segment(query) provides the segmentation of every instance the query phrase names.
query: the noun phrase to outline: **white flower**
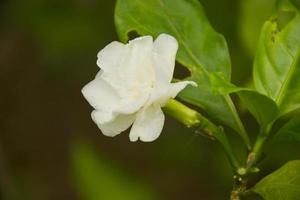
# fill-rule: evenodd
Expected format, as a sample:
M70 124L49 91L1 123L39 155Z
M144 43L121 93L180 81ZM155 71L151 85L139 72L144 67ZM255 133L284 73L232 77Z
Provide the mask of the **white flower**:
M164 115L161 109L167 102L171 98L173 98L190 83L194 84L194 82L184 81L175 83L171 83L175 64L175 60L178 44L175 38L166 34L161 34L154 42L151 36L140 37L133 40L126 44L121 43L116 41L111 43L98 53L97 65L101 68L94 80L87 84L82 90L84 96L95 110L91 114L93 120L101 130L104 135L113 137L132 126L129 137L131 141L137 141L138 137L142 141L153 141L159 136L162 130L164 122Z

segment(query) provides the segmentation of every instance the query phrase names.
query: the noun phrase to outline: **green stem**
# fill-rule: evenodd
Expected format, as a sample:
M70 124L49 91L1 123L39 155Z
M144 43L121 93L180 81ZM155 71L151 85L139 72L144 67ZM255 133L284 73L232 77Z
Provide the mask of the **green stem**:
M269 125L261 129L261 130L255 142L252 152L249 153L247 163L248 168L251 167L253 167L261 157L263 148L266 141L267 141L269 134L270 131L273 124L274 123L270 123Z
M241 121L237 113L237 111L229 95L224 95L226 102L231 110L231 111L236 123L237 123L239 130L238 134L239 134L246 145L248 150L250 151L251 149L251 143L247 133L242 122Z
M179 102L174 99L170 99L167 103L163 108L163 109L166 113L170 115L185 125L189 128L197 126L200 124L200 120L199 116L200 114L196 111Z
M231 165L235 171L239 168L240 165L234 154L226 136L222 129L203 116L198 112L177 101L174 99L170 99L163 109L166 113L170 115L185 125L189 128L194 128L194 129L202 132L211 138L212 137L217 139L220 143L224 149L229 160Z
M270 131L272 127L273 123L270 123L269 125L261 129L261 130L256 140L252 151L248 154L248 158L247 159L246 164L244 167L240 167L237 171L237 173L234 177L235 184L231 193L231 195L230 199L233 200L240 200L240 196L242 195L246 195L248 178L251 173L255 173L259 171L260 170L256 167L257 163L261 158L262 153L264 145L268 138Z
M260 135L259 135L254 145L253 150L252 152L256 155L257 159L261 156L262 150L265 143L267 139L268 138L266 134L262 134Z

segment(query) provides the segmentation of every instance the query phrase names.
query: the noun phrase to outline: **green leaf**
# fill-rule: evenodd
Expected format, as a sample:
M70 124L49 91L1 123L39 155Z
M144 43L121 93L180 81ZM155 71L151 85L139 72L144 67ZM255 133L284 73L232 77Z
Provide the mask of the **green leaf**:
M276 104L273 100L266 96L257 92L257 91L246 88L241 88L234 85L223 79L217 74L211 74L210 79L215 92L219 93L220 94L225 94L236 93L239 97L244 105L246 106L249 111L255 118L262 127L265 127L271 123L275 120L278 114L278 108Z
M299 200L300 198L300 160L295 160L289 162L282 167L271 174L262 179L259 183L256 184L252 190L253 192L257 193L262 196L265 200Z
M98 200L102 199L109 200L114 200L118 199L127 200L147 200L160 199L155 192L154 192L146 185L143 182L139 181L135 178L129 176L121 170L117 166L110 163L109 160L103 159L101 155L97 154L95 150L86 144L77 143L73 145L72 152L72 158L71 162L72 166L73 178L78 191L82 199L89 200Z
M300 142L300 117L298 116L295 117L291 119L281 128L279 130L276 134L273 140L274 142L289 141L296 141Z
M298 13L282 12L275 18L273 18L265 23L263 27L257 52L254 65L254 81L257 90L273 99L279 107L279 117L300 108L300 33L300 17ZM294 16L291 20L291 15Z
M278 109L276 103L271 99L266 96L261 94L256 91L252 90L244 90L237 92L237 93L239 97L248 109L253 116L255 117L258 122L262 127L266 127L275 120L278 114Z
M176 60L191 71L191 75L190 80L194 80L198 83L198 87L189 87L180 94L180 98L203 109L213 118L236 130L241 135L248 147L251 145L244 128L240 120L233 104L229 96L217 95L212 94L208 74L214 72L222 73L226 80L230 80L231 70L230 59L226 42L223 36L216 32L211 26L200 3L196 0L126 0L118 0L116 5L115 14L115 21L118 34L120 38L124 42L128 40L128 34L134 30L141 35L151 35L155 37L162 33L166 33L175 37L179 43L179 48Z

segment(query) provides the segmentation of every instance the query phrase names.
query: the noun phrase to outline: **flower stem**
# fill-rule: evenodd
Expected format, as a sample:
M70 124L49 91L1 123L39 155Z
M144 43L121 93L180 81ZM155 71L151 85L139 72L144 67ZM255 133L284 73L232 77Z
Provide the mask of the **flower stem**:
M163 108L163 109L166 113L170 115L189 128L195 127L199 125L200 124L200 120L199 116L200 114L196 111L190 108L185 105L174 99L170 99L167 103Z
M219 141L222 146L223 147L226 154L230 163L234 170L235 172L239 167L240 165L235 155L234 154L226 136L222 129L196 111L190 108L185 105L174 99L170 99L163 109L166 113L170 115L185 125L189 128L193 128L196 132L201 132L210 138L214 138Z

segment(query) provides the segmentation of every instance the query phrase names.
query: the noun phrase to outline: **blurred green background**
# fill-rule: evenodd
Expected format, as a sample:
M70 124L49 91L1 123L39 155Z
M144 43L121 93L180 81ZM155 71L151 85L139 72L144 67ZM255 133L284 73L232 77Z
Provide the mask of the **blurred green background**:
M104 137L89 117L92 109L81 95L81 88L92 79L99 69L96 65L96 53L110 42L117 39L114 27L113 14L115 1L111 0L5 0L0 2L0 86L1 92L0 109L0 199L9 200L19 199L26 200L100 200L150 200L159 199L163 200L204 199L212 200L227 199L232 185L230 167L219 146L214 142L195 134L172 119L168 118L161 137L153 143L130 143L127 133L113 138ZM267 19L271 12L275 0L200 0L214 28L225 36L229 45L233 68L233 82L240 85L251 85L251 68L258 37L263 21ZM287 160L300 158L300 147L295 144L282 144L270 146L261 176L266 174L277 168ZM243 121L254 138L256 124L252 117L241 108ZM240 140L232 136L234 146L239 147ZM259 177L255 177L250 184L254 183ZM240 157L246 153L241 151ZM180 76L180 70L175 74Z

